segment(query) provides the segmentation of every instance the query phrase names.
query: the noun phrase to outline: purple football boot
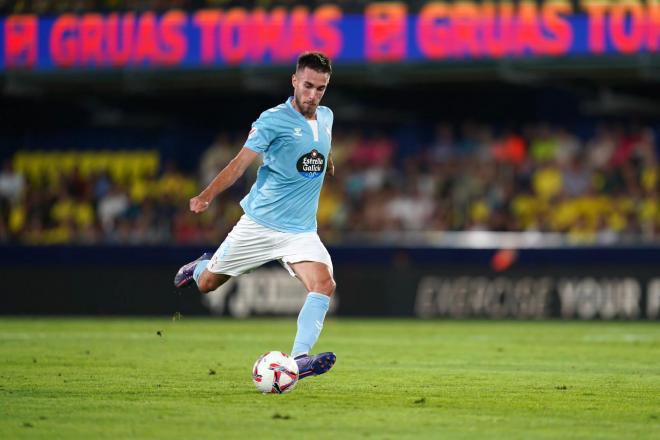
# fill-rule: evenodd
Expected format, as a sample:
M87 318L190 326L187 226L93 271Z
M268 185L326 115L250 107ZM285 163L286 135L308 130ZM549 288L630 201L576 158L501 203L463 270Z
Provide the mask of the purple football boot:
M206 252L199 257L195 260L186 264L180 268L175 276L174 281L174 285L178 288L186 287L193 282L193 274L196 267L199 262L203 260L210 260L213 255L214 254L210 252Z
M299 372L299 379L300 379L310 376L316 376L328 372L333 366L336 361L336 355L331 352L326 352L311 356L307 354L300 355L294 358L298 366Z

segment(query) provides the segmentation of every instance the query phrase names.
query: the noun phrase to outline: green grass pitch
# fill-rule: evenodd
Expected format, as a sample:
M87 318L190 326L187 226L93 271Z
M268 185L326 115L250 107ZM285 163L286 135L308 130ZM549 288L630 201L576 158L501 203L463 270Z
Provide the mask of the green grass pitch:
M290 395L259 395L251 382L251 368L258 355L267 350L289 350L295 329L295 319L250 320L210 319L36 319L0 318L0 439L40 438L47 439L151 438L156 439L357 438L394 439L460 438L547 439L569 438L660 439L660 327L659 323L599 322L521 322L371 320L329 319L316 349L337 351L338 362L330 374L302 380Z

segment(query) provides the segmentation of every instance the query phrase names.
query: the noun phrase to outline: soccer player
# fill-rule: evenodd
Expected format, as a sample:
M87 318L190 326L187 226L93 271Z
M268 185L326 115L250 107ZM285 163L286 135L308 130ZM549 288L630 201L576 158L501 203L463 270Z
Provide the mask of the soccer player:
M196 213L204 212L216 196L233 184L260 154L263 162L258 171L256 181L249 192L240 203L244 214L214 254L205 253L196 260L181 267L175 277L174 282L177 287L183 287L195 282L202 293L207 293L216 289L230 278L250 271L270 261L279 260L290 273L301 281L309 293L299 314L292 354L298 365L300 378L323 374L331 369L337 357L332 352L310 355L311 349L319 337L335 286L332 261L316 231L317 226L316 217L320 192L325 174L334 175L334 166L331 155L331 133L334 115L330 109L319 104L328 86L332 70L330 61L323 53L307 51L298 58L296 70L292 76L293 94L286 102L263 112L253 124L243 148L200 194L190 200L190 210Z

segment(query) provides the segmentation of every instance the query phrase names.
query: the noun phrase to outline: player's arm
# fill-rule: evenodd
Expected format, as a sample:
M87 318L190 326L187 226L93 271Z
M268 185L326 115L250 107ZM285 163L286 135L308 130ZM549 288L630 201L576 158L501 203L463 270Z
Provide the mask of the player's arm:
M328 161L327 174L331 175L329 176L334 176L335 174L335 170L334 163L332 155L332 153L330 150L328 157Z
M190 199L190 210L196 213L204 212L215 197L235 183L237 179L241 177L245 171L254 161L260 154L248 148L243 147L240 151L218 174L208 186L197 196Z

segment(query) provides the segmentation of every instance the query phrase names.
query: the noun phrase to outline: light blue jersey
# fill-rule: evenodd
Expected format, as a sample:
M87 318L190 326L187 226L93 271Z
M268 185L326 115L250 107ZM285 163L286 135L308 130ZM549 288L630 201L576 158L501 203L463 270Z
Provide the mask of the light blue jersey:
M293 98L289 98L286 102L264 112L260 116L252 125L245 147L262 154L263 162L258 171L256 182L240 203L247 216L257 223L278 231L294 233L316 231L317 225L316 217L319 198L331 145L331 133L333 122L333 113L329 108L322 106L317 107L317 134L307 121L291 104Z

